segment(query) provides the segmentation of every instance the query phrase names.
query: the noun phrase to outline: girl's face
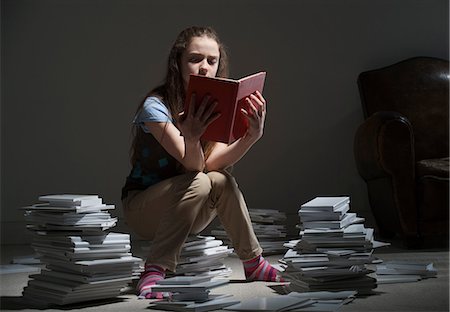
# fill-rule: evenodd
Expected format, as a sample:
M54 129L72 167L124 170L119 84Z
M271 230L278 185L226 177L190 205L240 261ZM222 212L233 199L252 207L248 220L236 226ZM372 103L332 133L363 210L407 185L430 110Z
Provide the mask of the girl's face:
M220 54L218 43L213 39L206 36L199 37L193 37L181 57L181 72L185 89L186 90L189 80L190 74L203 75L209 77L215 77L218 69Z

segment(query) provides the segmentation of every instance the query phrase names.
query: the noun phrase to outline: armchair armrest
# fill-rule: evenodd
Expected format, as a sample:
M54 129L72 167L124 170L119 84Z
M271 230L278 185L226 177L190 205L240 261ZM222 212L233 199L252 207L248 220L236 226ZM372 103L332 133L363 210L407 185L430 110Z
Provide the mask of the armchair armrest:
M366 180L374 179L394 174L407 174L414 180L415 163L413 129L408 119L397 112L387 111L380 111L369 117L358 129L355 136L354 147L354 154L358 170L361 176Z
M367 182L370 202L374 215L381 230L385 227L386 232L395 232L403 236L413 236L417 231L417 214L414 194L415 184L415 170L414 137L412 126L408 119L397 112L387 111L380 111L372 115L361 124L356 133L354 143L354 154L359 174Z

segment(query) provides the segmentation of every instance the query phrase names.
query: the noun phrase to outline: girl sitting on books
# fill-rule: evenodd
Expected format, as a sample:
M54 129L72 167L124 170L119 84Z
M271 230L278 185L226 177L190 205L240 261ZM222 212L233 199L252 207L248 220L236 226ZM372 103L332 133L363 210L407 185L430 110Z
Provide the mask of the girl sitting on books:
M266 101L260 93L253 94L246 99L249 109L241 112L248 120L249 126L245 135L230 145L218 142L205 142L200 139L208 125L219 116L213 112L216 103L206 95L203 99L192 99L187 114L182 111L190 73L212 77L227 77L228 65L226 52L215 31L209 27L191 27L182 31L177 38L169 54L167 73L164 83L151 91L139 106L134 121L134 138L131 148L132 169L122 190L125 221L137 234L153 242L145 264L145 269L137 285L137 291L141 298L160 298L163 294L150 291L158 280L164 279L166 270L175 271L179 254L188 235L200 233L217 216L225 229L237 254L243 263L246 279L250 281L280 281L277 271L262 256L262 249L254 233L245 200L234 178L227 169L236 164L262 136L266 112Z

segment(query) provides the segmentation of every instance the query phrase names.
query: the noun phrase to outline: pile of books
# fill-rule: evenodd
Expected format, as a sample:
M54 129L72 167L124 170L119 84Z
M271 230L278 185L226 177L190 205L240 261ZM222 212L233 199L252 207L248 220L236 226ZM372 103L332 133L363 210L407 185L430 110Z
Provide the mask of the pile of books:
M224 259L233 252L233 249L223 244L222 240L217 239L213 236L197 235L191 235L186 240L182 248L175 272L169 272L167 276L169 277L178 276L192 276L201 275L213 277L220 277L218 276L226 277L231 275L232 270L224 265ZM141 249L146 252L151 252L151 242L147 242L141 245Z
M213 236L199 236L189 236L185 243L180 254L180 258L176 268L175 275L186 275L191 276L200 275L213 277L214 276L228 276L232 273L231 268L225 266L223 261L227 256L233 252L233 249L223 244L223 241L217 239Z
M139 275L141 258L132 257L129 234L117 233L109 231L116 225L117 218L113 218L108 211L114 209L114 205L105 205L97 195L81 195L63 194L61 195L48 195L39 197L39 201L45 202L24 207L27 224L27 228L33 232L33 239L32 246L45 266L39 274L31 275L28 284L23 291L23 295L26 300L37 305L63 305L93 300L111 298L120 295L122 290L127 288L128 284Z
M350 212L350 199L347 195L337 197L317 197L303 204L298 211L300 219L300 239L291 241L284 246L290 248L280 261L284 267L283 277L290 282L289 287L290 291L335 291L354 290L361 294L370 294L377 284L375 278L368 275L373 272L367 265L382 262L373 255L373 249L387 244L375 241L373 237L373 229L363 227L364 219Z
M341 306L354 300L356 292L354 291L343 291L337 292L321 291L319 292L308 292L302 293L296 292L292 292L286 295L280 296L264 297L252 298L231 306L225 307L224 310L235 311L269 311L273 312L292 311L337 311Z
M415 282L420 280L437 276L437 270L434 268L433 263L426 263L407 261L388 261L381 264L376 264L376 274L377 284L400 283Z
M283 254L286 250L285 244L287 240L286 217L286 213L273 209L248 209L254 231L263 250L263 255L279 254ZM232 244L231 243L223 227L221 225L211 231L211 235L219 238L228 244Z
M239 303L239 300L234 299L231 295L223 294L210 294L211 289L226 285L230 280L222 278L215 278L205 275L199 276L176 276L159 281L156 286L152 286L152 291L161 292L167 292L172 293L171 300L157 301L150 304L149 308L158 310L179 311L187 311L198 312L216 310L235 304Z

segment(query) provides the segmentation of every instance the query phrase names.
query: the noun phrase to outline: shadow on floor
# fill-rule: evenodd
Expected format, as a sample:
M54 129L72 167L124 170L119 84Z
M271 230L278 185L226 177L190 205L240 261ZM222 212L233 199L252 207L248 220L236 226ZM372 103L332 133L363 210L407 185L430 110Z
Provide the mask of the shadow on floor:
M109 299L98 300L62 306L37 306L28 304L23 297L5 296L0 296L0 310L24 310L29 309L46 310L50 308L65 311L69 310L86 308L91 307L97 307L126 301L128 298L122 298L118 297Z

